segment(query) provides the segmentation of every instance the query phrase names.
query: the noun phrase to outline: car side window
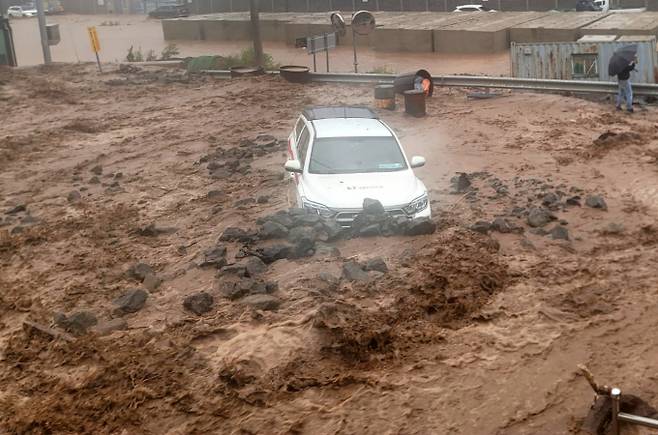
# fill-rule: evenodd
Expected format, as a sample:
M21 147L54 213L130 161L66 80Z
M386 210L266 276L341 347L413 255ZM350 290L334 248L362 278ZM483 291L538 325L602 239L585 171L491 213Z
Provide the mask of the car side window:
M302 131L302 130L305 126L305 124L302 118L300 117L297 122L295 128L295 139L298 140Z
M307 151L310 140L310 134L308 128L304 127L299 138L297 150L298 150L298 159L303 168L304 165Z

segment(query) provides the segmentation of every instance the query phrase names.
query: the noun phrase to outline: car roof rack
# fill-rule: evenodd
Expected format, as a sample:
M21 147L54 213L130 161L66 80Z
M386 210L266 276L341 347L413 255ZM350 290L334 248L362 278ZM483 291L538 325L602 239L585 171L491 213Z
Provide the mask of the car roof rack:
M370 108L361 106L342 106L338 107L316 107L308 108L303 111L303 116L310 121L323 119L344 118L357 118L378 119L377 114L373 112Z

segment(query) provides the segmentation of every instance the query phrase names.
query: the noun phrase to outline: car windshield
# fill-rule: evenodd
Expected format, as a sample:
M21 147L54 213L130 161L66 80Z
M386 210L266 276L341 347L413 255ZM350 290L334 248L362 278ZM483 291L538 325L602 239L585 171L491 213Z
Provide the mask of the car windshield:
M407 165L397 142L393 136L383 136L381 137L348 137L318 138L314 141L309 166L309 172L317 174L362 173L375 172L387 172L405 170Z

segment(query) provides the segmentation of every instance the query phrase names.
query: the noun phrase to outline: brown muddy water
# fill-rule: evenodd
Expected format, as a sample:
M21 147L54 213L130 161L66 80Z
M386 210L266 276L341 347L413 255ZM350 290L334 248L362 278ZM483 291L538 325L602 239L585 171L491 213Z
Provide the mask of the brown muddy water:
M225 55L235 54L250 46L249 41L218 42L214 41L164 41L160 21L147 18L142 15L123 16L109 15L64 15L47 17L48 22L60 24L61 42L51 48L53 62L95 62L87 34L87 27L96 26L101 44L101 61L106 62L124 61L129 48L140 49L145 56L151 50L159 55L168 42L174 42L178 47L182 56ZM385 68L392 72L403 72L424 67L434 74L453 74L460 73L502 75L509 75L509 56L507 52L491 55L471 55L424 53L382 53L363 47L358 50L359 72L365 72ZM43 61L36 18L12 20L12 26L14 31L18 61L21 66L37 65ZM281 43L265 42L264 47L277 63L313 66L313 58L302 49L296 49ZM353 56L351 47L340 47L330 53L330 67L332 71L348 72L353 70ZM326 61L324 55L318 55L317 62L318 72L326 71Z

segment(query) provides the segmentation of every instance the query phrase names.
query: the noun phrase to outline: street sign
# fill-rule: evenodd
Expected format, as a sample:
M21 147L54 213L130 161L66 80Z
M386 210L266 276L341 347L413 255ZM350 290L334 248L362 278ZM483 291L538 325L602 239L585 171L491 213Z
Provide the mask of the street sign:
M92 50L95 54L99 70L102 74L102 67L100 62L99 53L101 49L100 42L96 30L96 28L92 26L93 27L88 27L88 31Z
M95 53L99 53L101 50L100 44L97 33L95 27L88 27L88 32L91 44L92 49Z
M322 52L326 52L326 68L329 73L329 50L336 48L337 40L336 33L325 33L325 34L308 37L306 41L306 48L309 55L313 54L313 62L314 72L317 72L316 53Z
M309 37L307 39L307 53L312 54L336 48L336 33L329 33L327 34L320 35Z

